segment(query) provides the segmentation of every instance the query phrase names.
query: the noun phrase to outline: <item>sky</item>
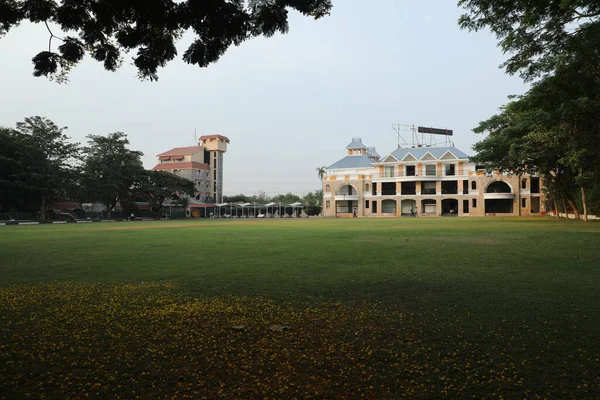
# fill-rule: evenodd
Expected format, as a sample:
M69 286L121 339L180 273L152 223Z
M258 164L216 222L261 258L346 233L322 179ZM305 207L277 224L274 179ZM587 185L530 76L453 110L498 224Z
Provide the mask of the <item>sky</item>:
M289 33L268 38L256 38L231 49L216 63L204 69L184 63L180 57L194 36L186 34L178 46L180 55L159 72L159 82L139 81L129 55L117 73L106 72L99 63L88 57L71 72L69 84L60 84L33 76L32 56L47 48L48 34L44 25L22 24L0 40L0 125L11 126L29 116L40 115L69 128L66 133L74 141L84 143L88 134L103 135L118 131L128 134L132 149L144 151L143 163L147 169L156 165L156 155L175 147L193 145L194 135L219 134L227 136L231 141L224 159L224 194L264 192L268 195L291 192L301 194L321 188L315 168L330 165L346 155L345 148L354 137L361 137L366 145L375 146L380 155L385 156L397 148L398 139L392 124L418 125L452 129L454 146L472 155L471 145L484 138L470 131L481 121L490 117L506 102L509 95L524 93L528 87L517 77L507 76L499 66L507 57L497 46L497 40L488 32L470 33L459 29L457 21L463 11L456 6L456 0L380 0L373 2L358 0L335 0L331 16L316 21L291 12Z

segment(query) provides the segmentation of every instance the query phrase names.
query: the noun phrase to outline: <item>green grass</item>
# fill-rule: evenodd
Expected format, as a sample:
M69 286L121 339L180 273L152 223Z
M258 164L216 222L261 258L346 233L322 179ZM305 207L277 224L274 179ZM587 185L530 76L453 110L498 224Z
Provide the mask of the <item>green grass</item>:
M221 394L205 381L204 391L212 397L243 396L308 397L329 386L329 396L352 397L362 394L376 398L404 396L581 397L600 397L600 325L597 321L600 309L600 224L546 219L474 218L414 219L251 221L196 221L0 227L0 284L10 300L18 287L40 298L29 311L52 302L36 284L69 281L70 285L102 283L108 286L121 283L173 282L186 305L194 297L216 302L233 295L236 301L257 299L303 312L311 307L327 309L329 304L339 304L346 310L379 310L368 324L381 335L369 345L387 350L360 365L379 376L377 384L339 374L327 375L324 367L298 366L290 376L304 383L305 391L292 390L277 392L250 385L240 377L227 385ZM344 322L338 330L333 323L328 331L342 349L351 325L363 323L344 314ZM391 362L398 356L406 365L421 366L423 370L408 379L401 364L392 369L381 366L381 359ZM308 392L311 387L299 374L311 373L330 383ZM393 345L398 328L414 340L401 351ZM0 346L13 344L11 325L6 323L0 334ZM11 309L7 317L14 325L28 309ZM25 382L15 381L4 394L24 393ZM281 346L299 345L291 330L290 342ZM244 345L232 345L232 357ZM248 392L239 391L239 382L245 382ZM281 380L265 386L280 389ZM60 373L60 363L47 374ZM399 377L413 383L399 386ZM312 354L308 344L302 343L307 354ZM276 315L284 323L285 313ZM390 315L402 315L401 321ZM343 357L334 362L346 363ZM9 368L7 374L18 374Z

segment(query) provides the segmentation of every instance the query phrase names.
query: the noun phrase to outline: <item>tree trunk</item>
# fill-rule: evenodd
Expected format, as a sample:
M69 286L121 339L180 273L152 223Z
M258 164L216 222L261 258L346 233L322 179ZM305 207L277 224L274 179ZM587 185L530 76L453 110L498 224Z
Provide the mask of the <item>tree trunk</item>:
M587 204L585 188L583 184L583 181L580 182L581 186L580 188L581 192L581 197L583 210L584 216L584 221L588 223L588 215ZM581 179L583 176L583 169L579 169L579 175Z
M584 218L583 218L585 222L588 222L588 212L586 196L586 192L584 187L582 185L581 187L581 196L583 207Z
M46 196L45 192L42 191L41 196L41 206L40 215L41 221L45 221L46 219Z
M564 195L562 198L562 203L566 219L569 219L568 209L566 203Z
M573 210L574 211L575 219L579 220L581 218L580 215L579 211L577 207L571 198L568 198L567 200L570 206Z
M556 197L556 195L553 200L553 204L554 208L555 218L560 219L559 212L558 203Z

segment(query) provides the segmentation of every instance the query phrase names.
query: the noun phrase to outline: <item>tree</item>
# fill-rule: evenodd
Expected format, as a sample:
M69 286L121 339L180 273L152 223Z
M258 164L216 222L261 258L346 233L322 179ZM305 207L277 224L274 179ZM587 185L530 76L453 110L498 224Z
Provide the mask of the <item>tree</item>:
M277 203L286 204L286 205L298 202L302 202L303 200L301 197L295 194L289 192L285 194L280 194L273 197L272 201Z
M238 195L228 196L224 196L222 200L226 203L245 203L249 202L249 198L245 195L241 194L236 194Z
M80 150L78 143L69 143L67 136L63 133L66 127L60 128L48 119L37 116L28 118L16 124L15 135L19 136L22 141L21 167L14 175L15 184L25 190L38 192L40 212L42 221L46 219L46 209L49 202L65 196L68 189L77 179Z
M585 221L588 213L588 191L600 183L600 132L599 128L600 99L600 2L590 0L507 0L502 2L485 0L460 0L459 4L468 10L459 21L460 27L472 30L488 28L499 38L502 49L512 55L503 65L510 75L519 72L526 81L538 79L529 92L508 106L502 114L482 123L476 130L494 132L488 139L474 148L484 152L480 157L501 168L505 163L514 167L518 164L535 165L545 174L553 197L570 203L577 215L578 211L573 196L573 188L578 189ZM593 192L591 198L597 198Z
M24 145L20 137L11 129L0 127L0 211L7 209L19 208L22 203L21 193L15 181L15 177L19 172L22 167L21 158L20 154Z
M135 185L135 189L144 195L150 203L154 215L159 217L161 208L166 199L173 199L173 202L177 204L186 203L182 199L188 196L194 196L196 189L192 181L164 171L159 171L145 170L138 181Z
M157 69L163 67L177 55L175 44L185 31L192 30L196 36L183 55L183 60L187 63L205 67L217 61L231 45L238 45L248 39L263 35L269 37L277 32L284 33L288 31L288 10L292 9L316 19L328 15L332 6L331 0L151 0L143 2L131 0L97 0L93 1L53 0L0 0L0 37L22 21L45 24L49 33L48 49L37 54L33 59L35 76L44 76L64 78L70 69L82 60L86 53L103 64L106 70L115 71L121 64L124 53L136 51L133 61L138 70L140 79L158 80ZM63 32L73 34L59 38L51 29L49 23L57 24ZM52 45L55 38L63 43L55 50Z
M317 167L316 170L320 181L321 180L322 182L324 175L325 177L326 172L326 168L322 166L323 167Z
M503 52L513 54L503 65L509 74L519 73L526 80L531 80L554 72L560 64L582 49L599 47L600 27L600 3L596 0L507 0L501 1L479 0L459 0L458 5L468 10L458 21L461 28L473 31L489 28L497 37Z
M478 153L472 161L485 164L488 168L517 173L537 171L544 176L547 188L555 203L561 200L568 203L578 216L575 191L579 191L580 204L587 222L588 206L587 191L596 187L600 179L600 78L600 73L595 62L600 57L591 55L582 58L574 57L569 64L559 65L555 73L535 83L529 91L504 107L501 113L481 123L474 132L490 132L489 137L473 147Z
M130 194L132 187L144 170L141 160L142 152L128 149L129 141L126 134L119 131L106 136L88 135L88 146L83 151L86 156L83 167L83 186L85 187L87 196L92 200L101 202L105 205L109 218L114 207L123 199Z

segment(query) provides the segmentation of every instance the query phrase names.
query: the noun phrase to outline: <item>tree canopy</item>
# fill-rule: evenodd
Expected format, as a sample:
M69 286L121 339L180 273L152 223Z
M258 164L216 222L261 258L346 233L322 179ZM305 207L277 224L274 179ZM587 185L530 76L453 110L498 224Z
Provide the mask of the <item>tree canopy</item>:
M133 62L141 79L158 80L158 67L163 67L177 56L176 42L185 31L192 30L195 37L181 58L187 63L205 67L217 61L231 45L238 45L248 39L259 36L269 37L277 32L284 33L288 32L288 9L296 10L304 15L317 19L328 15L332 6L332 0L150 0L142 2L131 0L0 0L0 37L21 22L44 23L49 31L49 49L40 52L33 58L34 76L62 77L87 54L97 61L103 63L105 70L114 71L122 64L124 54L134 50ZM65 35L60 37L51 28L49 23L55 23ZM53 38L62 42L57 48L53 48Z
M162 206L166 199L171 199L174 204L180 205L186 196L193 196L196 190L194 182L165 171L160 171L146 170L139 178L133 189L144 195L147 200L150 203L153 214L158 215Z
M559 64L563 64L582 49L594 49L598 52L598 39L600 35L600 3L596 0L467 0L459 0L458 5L466 9L466 13L459 19L459 24L462 28L476 31L487 28L499 38L499 44L504 52L511 55L503 65L509 74L519 73L527 81L554 72Z
M88 135L88 146L83 150L86 156L83 168L83 184L87 196L91 201L99 200L104 204L109 216L111 212L119 202L130 194L133 185L143 171L143 165L141 160L142 152L128 149L129 141L126 134L119 131L106 136Z
M13 170L10 180L13 186L25 191L37 193L39 197L41 217L45 220L46 206L50 201L60 198L64 199L71 188L77 181L80 152L79 144L70 142L64 132L67 128L58 126L48 119L36 116L27 118L22 122L17 123L15 128L10 135L14 144L18 146L14 161L18 163Z
M489 133L488 137L474 146L478 154L472 160L489 168L511 173L537 173L543 176L547 190L554 200L566 200L577 214L576 189L580 192L579 202L586 216L588 200L596 204L600 185L600 100L600 71L587 63L593 59L582 59L578 62L559 65L555 73L535 83L525 95L516 97L496 115L481 123L474 131L478 133ZM591 190L591 197L586 194Z

